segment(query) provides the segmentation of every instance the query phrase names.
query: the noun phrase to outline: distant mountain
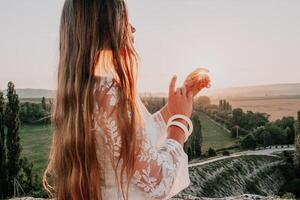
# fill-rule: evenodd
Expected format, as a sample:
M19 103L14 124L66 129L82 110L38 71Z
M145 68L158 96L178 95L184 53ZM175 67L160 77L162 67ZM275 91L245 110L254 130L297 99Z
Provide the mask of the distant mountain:
M205 95L210 96L214 98L226 98L231 99L240 98L263 97L272 97L289 96L293 96L300 95L300 83L296 83L292 84L280 84L260 85L256 86L236 87L221 89L207 89L200 95ZM43 97L49 98L53 98L56 90L36 89L26 88L24 89L17 89L17 92L20 98L39 98ZM144 92L139 95L146 97L152 96L153 97L167 97L168 93L154 93Z
M24 88L26 89L16 89L16 91L19 96L19 98L43 98L41 97L49 98L53 98L55 93L55 91L54 90L38 89ZM3 90L4 94L6 94L6 90Z
M293 96L300 96L300 83L296 83L292 84L288 83L289 84L277 84L263 85L251 86L239 87L235 87L220 89L206 89L199 95L204 95L209 96L213 98L225 98L232 99L241 98L268 97L272 98L276 97ZM140 93L141 96L148 97L150 96L155 97L166 97L169 95L166 93L149 93L143 92L145 93Z
M241 98L262 97L269 97L290 96L295 96L300 95L300 83L293 83L289 84L281 84L263 85L253 86L239 87L235 87L231 88L206 90L203 94L214 97L215 98L230 98L228 99Z

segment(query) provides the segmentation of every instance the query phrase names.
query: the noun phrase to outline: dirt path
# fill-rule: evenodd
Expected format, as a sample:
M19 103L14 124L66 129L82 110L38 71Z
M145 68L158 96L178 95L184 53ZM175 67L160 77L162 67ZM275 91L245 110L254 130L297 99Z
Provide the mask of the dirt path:
M266 149L261 150L247 151L235 153L229 156L225 156L219 157L214 159L206 160L205 161L191 164L189 164L189 167L194 167L203 165L225 159L237 157L245 155L261 155L272 156L276 156L276 157L278 156L273 153L285 151L291 151L296 149L293 147L286 147L288 148Z

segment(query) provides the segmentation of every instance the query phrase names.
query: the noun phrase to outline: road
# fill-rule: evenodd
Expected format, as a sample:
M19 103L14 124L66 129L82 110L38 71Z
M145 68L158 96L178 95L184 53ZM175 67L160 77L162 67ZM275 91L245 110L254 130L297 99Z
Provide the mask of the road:
M235 153L229 156L225 156L209 159L211 160L206 160L201 162L190 164L189 163L189 167L194 167L203 165L217 161L226 159L231 158L247 155L260 155L273 156L277 156L273 153L284 151L291 151L296 149L293 147L286 147L284 148L275 148L259 150L247 151Z

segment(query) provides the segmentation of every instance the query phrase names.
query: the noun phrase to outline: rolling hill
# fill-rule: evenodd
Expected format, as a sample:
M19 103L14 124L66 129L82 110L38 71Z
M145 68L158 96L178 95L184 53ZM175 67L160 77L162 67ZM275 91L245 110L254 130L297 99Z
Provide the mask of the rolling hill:
M269 97L273 97L271 98L277 97L300 96L300 83L290 83L286 84L280 84L260 85L256 86L236 87L220 89L209 89L204 91L201 95L206 95L215 98L224 98L231 99L240 98ZM18 93L20 98L40 98L42 97L51 98L55 95L55 90L24 88L26 89L17 89L17 93ZM142 96L156 96L160 97L167 96L167 93L155 93L143 92L139 94Z
M19 98L23 99L26 98L43 98L41 97L49 98L53 98L55 93L55 90L39 89L26 88L24 89L16 89L16 91L19 96ZM6 91L4 89L4 95L6 95Z
M291 96L295 96L299 95L300 97L300 83L290 83L286 84L280 84L260 85L256 86L236 87L221 89L217 89L207 90L203 93L209 96L211 96L215 98L225 98L229 99L242 98L265 97L270 97Z

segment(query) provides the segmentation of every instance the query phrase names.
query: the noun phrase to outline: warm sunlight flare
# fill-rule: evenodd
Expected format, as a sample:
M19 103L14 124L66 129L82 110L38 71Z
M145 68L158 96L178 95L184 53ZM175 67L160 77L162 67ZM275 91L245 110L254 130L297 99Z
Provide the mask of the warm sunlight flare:
M205 88L209 88L211 85L211 81L209 75L208 76L209 70L205 68L198 68L193 71L193 72L189 74L184 83L185 86L189 89L193 91L200 91Z
M273 200L300 199L300 0L95 0L52 0L0 1L0 200L186 200Z

